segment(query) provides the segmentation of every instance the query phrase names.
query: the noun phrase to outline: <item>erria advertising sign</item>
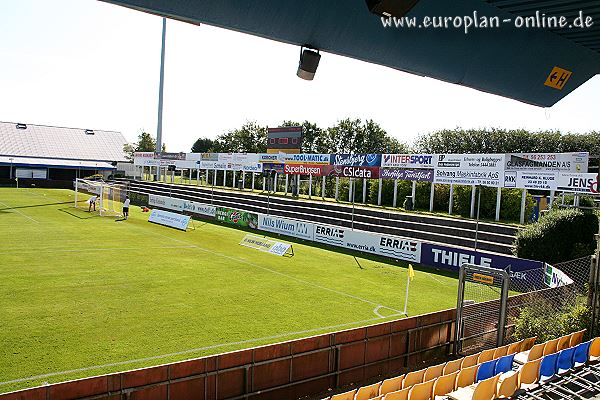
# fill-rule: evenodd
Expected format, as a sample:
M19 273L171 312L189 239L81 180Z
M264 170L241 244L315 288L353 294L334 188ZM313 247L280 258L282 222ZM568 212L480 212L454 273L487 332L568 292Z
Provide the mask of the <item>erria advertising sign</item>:
M280 234L311 241L314 239L314 224L312 223L295 220L291 219L260 214L258 228L265 231Z
M380 178L385 179L407 180L410 181L422 181L433 182L434 173L433 175L434 170L430 169L418 169L410 170L399 168L381 168L380 171Z
M381 164L382 167L395 167L412 169L413 168L433 168L435 165L434 161L435 161L433 154L383 154Z
M381 154L330 154L330 164L338 166L351 166L374 167L379 167L381 163Z

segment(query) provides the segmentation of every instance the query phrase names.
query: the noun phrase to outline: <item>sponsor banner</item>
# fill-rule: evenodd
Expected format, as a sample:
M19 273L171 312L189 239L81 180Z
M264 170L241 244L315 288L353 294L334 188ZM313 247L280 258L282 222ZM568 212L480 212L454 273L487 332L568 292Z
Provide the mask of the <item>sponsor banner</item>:
M275 170L278 174L284 174L284 164L276 163L262 163L263 171Z
M421 264L447 270L458 272L461 265L465 263L484 266L500 269L505 269L510 267L512 278L523 280L527 279L528 271L538 270L538 272L543 269L544 263L536 261L483 252L428 243L423 243L421 253Z
M260 163L278 163L283 164L285 161L286 156L288 156L288 154L282 153L275 154L265 153L262 153L258 154Z
M323 175L330 176L334 176L356 178L377 179L380 175L380 168L378 167L345 166L333 165L328 166L322 166Z
M134 165L139 166L157 166L161 165L160 160L156 159L155 158L155 153L153 152L135 152L134 155Z
M239 244L248 247L253 248L265 252L280 256L284 256L290 248L291 244L279 242L256 236L248 234L242 240Z
M582 193L599 194L598 175L594 173L560 173L558 177L557 188L558 190Z
M516 153L506 154L506 159L505 170L544 171L556 171L580 173L585 173L588 171L589 153L585 152L580 152L576 153Z
M313 241L353 250L371 253L395 259L420 263L421 261L421 242L414 240L391 236L359 231L355 231L340 227L319 224L315 224L314 237Z
M434 170L430 169L418 169L410 170L399 168L381 168L380 171L380 178L385 179L410 180L408 181L422 181L433 182L434 174Z
M557 187L558 174L553 172L520 171L505 171L504 176L504 187L509 188L513 188L547 190L555 190Z
M187 227L191 218L191 217L163 210L153 209L149 217L148 221L151 222L163 225L182 230L187 230Z
M286 154L285 160L285 164L299 164L322 165L330 165L330 154Z
M413 168L433 168L435 163L435 155L431 154L383 154L382 156L381 167L396 167L412 169Z
M559 269L548 264L545 264L544 277L544 284L549 287L552 288L569 285L575 283L569 276Z
M216 214L215 218L219 221L244 227L248 227L254 229L258 228L258 214L224 207L216 207Z
M438 154L435 167L445 169L477 170L478 171L503 171L505 166L505 154Z
M291 164L285 163L284 170L285 174L302 175L306 175L321 176L325 174L325 167L329 167L324 165L302 164Z
M274 233L281 234L297 238L313 241L314 239L314 224L312 223L279 217L277 217L260 214L259 217L258 229Z
M206 216L215 217L216 213L216 207L201 203L181 199L150 194L148 202L149 206L158 207L184 212L188 212Z
M381 164L381 154L330 154L330 164L338 166L351 166L374 167L379 167Z
M160 153L155 153L155 158L165 160L186 160L186 153L181 152L179 153L174 153L162 152Z
M433 182L437 184L447 184L470 185L478 185L494 187L504 187L504 171L473 170L438 168L435 171Z
M200 153L186 153L185 161L192 161L194 162L199 161L202 159L202 154Z

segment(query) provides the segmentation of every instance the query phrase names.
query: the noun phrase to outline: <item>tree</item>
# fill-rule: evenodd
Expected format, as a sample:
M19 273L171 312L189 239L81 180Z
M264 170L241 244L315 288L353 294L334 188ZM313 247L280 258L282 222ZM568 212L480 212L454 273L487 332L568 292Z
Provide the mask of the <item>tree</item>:
M133 160L135 152L154 152L156 149L156 140L148 133L142 130L138 136L138 141L130 144L130 143L124 145L123 150L127 159ZM166 146L163 142L162 151L166 151Z
M258 125L256 121L246 122L241 128L233 130L218 136L216 140L215 151L222 152L238 152L261 153L266 152L267 138L267 128Z
M193 153L201 153L214 152L217 145L216 141L212 139L208 138L200 138L195 141L191 149L192 154Z

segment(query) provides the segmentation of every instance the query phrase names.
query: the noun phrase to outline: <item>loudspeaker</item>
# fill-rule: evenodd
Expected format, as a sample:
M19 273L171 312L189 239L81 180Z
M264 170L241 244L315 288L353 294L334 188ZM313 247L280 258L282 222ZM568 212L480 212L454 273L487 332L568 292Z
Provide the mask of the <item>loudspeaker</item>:
M297 76L303 79L308 80L313 80L321 57L319 53L315 51L307 49L303 49L301 52L298 70L297 71Z
M366 0L367 8L368 6L370 12L378 15L387 17L391 16L396 17L403 17L417 4L419 0Z

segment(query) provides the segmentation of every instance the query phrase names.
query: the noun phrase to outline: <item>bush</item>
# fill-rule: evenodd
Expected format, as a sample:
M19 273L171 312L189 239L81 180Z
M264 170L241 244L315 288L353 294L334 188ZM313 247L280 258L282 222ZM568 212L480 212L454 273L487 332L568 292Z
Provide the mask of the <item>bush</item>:
M500 214L502 220L519 222L520 218L522 189L502 189L501 209ZM533 197L530 193L527 193L525 211L525 221L528 221L530 216L532 215L535 204Z
M579 199L579 206L586 207L594 207L595 205L594 198L589 196L580 196ZM568 194L564 196L564 204L567 205L574 205L574 200L575 196L572 194ZM562 204L562 198L558 197L560 198L555 198L554 203L555 204Z
M518 257L542 261L552 264L570 260L593 253L595 246L594 236L599 230L598 216L592 212L585 212L575 209L560 209L551 211L540 218L539 222L530 225L516 234L514 254Z
M572 304L567 305L558 310L555 305L547 301L543 303L539 303L534 306L527 306L522 309L520 315L516 318L514 336L515 340L520 340L531 337L537 336L537 342L540 343L566 335L589 327L591 319L591 312L587 305L585 297L580 297Z

